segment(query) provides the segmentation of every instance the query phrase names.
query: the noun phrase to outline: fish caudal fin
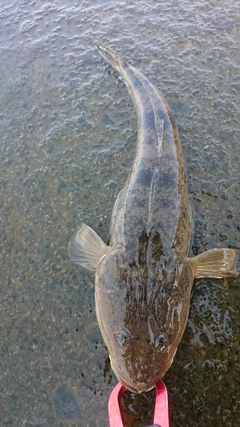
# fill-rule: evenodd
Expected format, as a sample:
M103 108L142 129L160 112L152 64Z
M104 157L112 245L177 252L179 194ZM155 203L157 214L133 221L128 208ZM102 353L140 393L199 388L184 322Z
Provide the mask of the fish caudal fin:
M220 248L216 248L207 251L193 258L188 259L191 266L193 270L195 278L208 277L217 278L230 277L234 277L238 275L235 262L236 255L233 249Z
M98 50L103 58L116 69L117 69L119 72L122 64L126 63L126 61L116 52L112 49L99 42L96 42L96 45Z
M69 244L69 255L72 261L81 266L91 270L96 270L97 265L101 258L106 254L108 247L93 229L83 223L79 230L77 232L72 238Z

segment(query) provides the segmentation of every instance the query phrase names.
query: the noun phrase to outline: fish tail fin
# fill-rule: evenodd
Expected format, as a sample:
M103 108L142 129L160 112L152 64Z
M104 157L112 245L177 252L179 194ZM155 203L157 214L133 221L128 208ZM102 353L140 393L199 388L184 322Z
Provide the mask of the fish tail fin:
M98 50L103 58L116 69L119 71L121 70L121 66L126 62L119 54L112 49L103 44L99 42L96 42L96 45Z

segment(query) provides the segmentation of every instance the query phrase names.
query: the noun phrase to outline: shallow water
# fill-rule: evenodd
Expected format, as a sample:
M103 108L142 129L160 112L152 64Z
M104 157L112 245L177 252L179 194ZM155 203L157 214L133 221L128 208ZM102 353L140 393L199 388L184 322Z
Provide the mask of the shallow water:
M128 93L117 73L100 58L93 42L99 40L117 50L131 63L142 70L163 93L172 109L179 128L186 162L190 196L195 216L194 233L191 251L194 255L215 246L239 248L240 180L239 164L240 130L239 112L240 72L239 42L240 36L240 3L236 0L186 1L82 1L20 1L4 0L1 4L0 49L0 142L1 230L0 235L1 289L0 316L1 332L0 409L2 426L107 426L107 400L117 380L109 367L108 354L97 325L94 304L94 276L72 264L68 257L68 242L82 220L90 225L107 241L112 208L116 197L125 182L133 157L136 138L136 115ZM171 410L172 426L239 426L239 333L240 279L228 280L198 280L194 286L188 326L173 365L164 380L168 388Z

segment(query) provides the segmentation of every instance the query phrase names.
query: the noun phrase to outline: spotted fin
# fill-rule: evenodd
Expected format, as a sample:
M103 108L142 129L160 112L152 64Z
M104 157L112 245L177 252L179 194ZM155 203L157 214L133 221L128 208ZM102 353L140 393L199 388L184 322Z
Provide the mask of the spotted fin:
M72 238L69 244L69 255L72 261L81 266L91 270L96 270L97 265L101 258L106 254L108 247L93 229L83 223L80 228L77 232Z
M238 275L236 267L235 260L236 255L234 249L218 248L214 248L216 249L211 249L195 257L188 260L193 270L195 278L207 277L218 278L229 277L233 277Z

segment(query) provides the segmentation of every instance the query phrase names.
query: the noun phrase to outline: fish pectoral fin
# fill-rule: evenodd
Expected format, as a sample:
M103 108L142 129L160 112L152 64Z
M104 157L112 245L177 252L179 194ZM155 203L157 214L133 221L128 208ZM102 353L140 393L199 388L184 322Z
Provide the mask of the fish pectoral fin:
M233 277L238 275L236 267L236 255L234 249L218 248L214 248L216 249L211 249L193 258L189 258L188 260L193 270L195 278L207 277L218 278L229 277Z
M108 247L93 229L83 223L80 228L77 232L72 238L69 243L69 255L72 261L81 266L91 270L96 270L97 265L101 258L107 253Z

